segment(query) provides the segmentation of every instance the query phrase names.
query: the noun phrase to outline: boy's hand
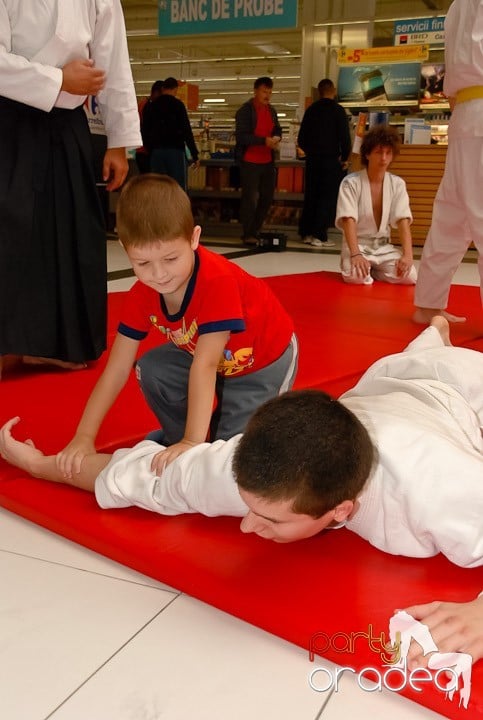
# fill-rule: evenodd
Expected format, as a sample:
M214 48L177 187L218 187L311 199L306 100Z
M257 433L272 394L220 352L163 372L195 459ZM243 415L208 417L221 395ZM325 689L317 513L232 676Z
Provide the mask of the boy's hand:
M151 465L151 469L157 476L161 476L164 469L177 457L192 447L196 446L198 443L183 439L181 441L156 454L153 458Z
M411 616L428 626L434 641L440 653L463 652L472 656L473 663L483 658L483 594L472 601L464 603L444 602L436 601L431 603L413 606L405 609ZM419 645L413 641L410 647L407 658L409 669L427 666L428 656L424 656Z
M89 437L83 436L75 436L65 448L56 455L56 466L65 478L71 478L73 473L79 473L81 469L81 465L84 458L87 454L96 452L93 440Z
M361 253L357 253L351 257L351 271L353 275L362 279L368 276L370 272L371 267L369 262Z
M397 261L396 265L397 275L401 277L408 275L412 267L413 261L412 257L403 256Z

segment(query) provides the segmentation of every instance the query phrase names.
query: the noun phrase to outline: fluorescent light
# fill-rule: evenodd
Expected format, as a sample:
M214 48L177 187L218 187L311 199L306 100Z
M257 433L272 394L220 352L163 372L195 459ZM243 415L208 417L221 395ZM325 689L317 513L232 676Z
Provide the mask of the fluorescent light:
M201 101L204 103L224 103L226 99L222 98L206 98Z

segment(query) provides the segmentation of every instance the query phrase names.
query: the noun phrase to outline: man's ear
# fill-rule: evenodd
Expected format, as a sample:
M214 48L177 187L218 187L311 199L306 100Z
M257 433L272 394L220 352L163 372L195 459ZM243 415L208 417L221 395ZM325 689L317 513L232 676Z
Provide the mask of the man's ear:
M334 508L334 521L339 522L337 523L343 522L349 517L353 509L354 505L354 501L350 500L344 500Z

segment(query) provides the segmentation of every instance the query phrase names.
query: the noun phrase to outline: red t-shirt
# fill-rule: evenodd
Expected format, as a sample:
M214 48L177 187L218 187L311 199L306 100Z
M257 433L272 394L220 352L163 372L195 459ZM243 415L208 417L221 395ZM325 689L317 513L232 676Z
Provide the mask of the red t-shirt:
M268 106L254 103L257 117L257 123L254 131L254 135L265 138L271 137L274 126L272 114ZM243 159L244 161L263 164L272 162L272 152L270 148L265 145L249 145L246 150Z
M263 279L251 276L238 266L225 258L200 246L195 253L195 265L179 312L174 315L169 315L162 295L138 281L127 294L118 330L121 334L136 340L144 339L152 327L180 348L193 355L199 335L211 332L230 331L230 336L220 361L217 372L225 377L244 374L264 368L279 358L289 345L293 331L293 321Z

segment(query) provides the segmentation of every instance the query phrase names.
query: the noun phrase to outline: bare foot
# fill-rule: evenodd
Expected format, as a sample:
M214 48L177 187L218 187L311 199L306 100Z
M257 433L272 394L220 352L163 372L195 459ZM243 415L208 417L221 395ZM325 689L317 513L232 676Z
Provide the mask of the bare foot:
M21 420L18 416L9 420L0 430L0 456L9 463L26 471L32 475L36 475L36 464L38 460L45 457L43 453L34 446L33 442L29 440L22 442L15 440L11 432L12 428Z
M30 356L22 356L22 362L27 365L50 365L61 368L67 370L78 370L85 369L88 365L85 363L77 363L59 360L57 359L40 357Z
M453 315L441 309L429 308L420 308L418 307L412 317L414 322L420 324L431 324L432 319L436 316L444 317L449 323L461 323L466 321L466 317Z
M8 371L22 363L22 356L18 355L2 355L0 358L0 380L4 371Z
M431 326L436 328L440 334L443 341L444 345L448 346L452 346L450 338L449 325L448 320L442 315L435 315L432 319L430 323Z

